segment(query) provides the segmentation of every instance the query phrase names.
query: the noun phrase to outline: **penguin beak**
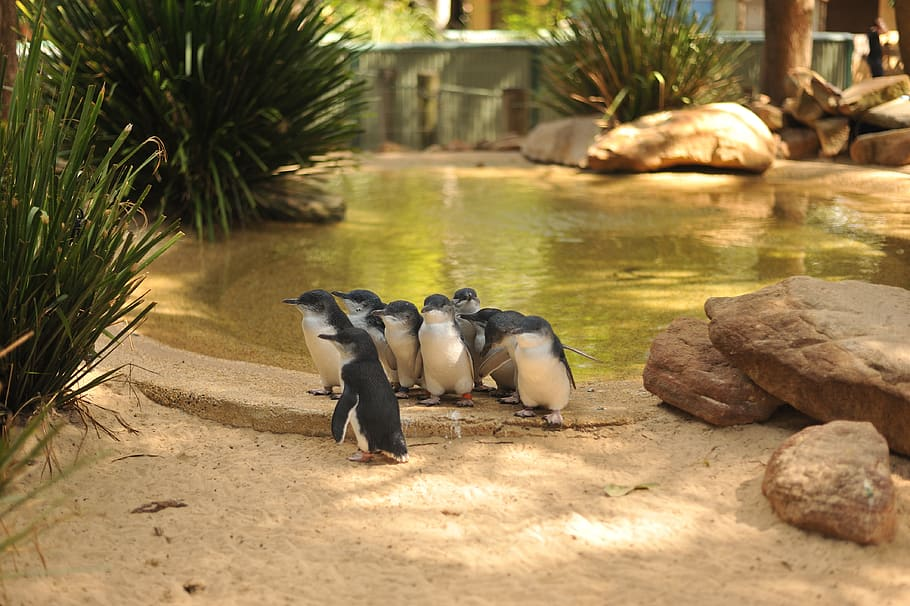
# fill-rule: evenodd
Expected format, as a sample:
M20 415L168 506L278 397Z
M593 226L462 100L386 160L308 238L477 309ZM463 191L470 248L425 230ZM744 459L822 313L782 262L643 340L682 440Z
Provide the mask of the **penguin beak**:
M386 313L384 309L380 309L370 312L370 316L382 318L386 315Z
M349 293L338 291L331 291L331 295L332 294L337 297L344 299L346 299Z
M331 334L321 334L317 336L319 337L319 338L331 341L338 341L337 335Z
M283 303L291 305L297 305L300 299L296 298L286 298L288 299L283 299Z

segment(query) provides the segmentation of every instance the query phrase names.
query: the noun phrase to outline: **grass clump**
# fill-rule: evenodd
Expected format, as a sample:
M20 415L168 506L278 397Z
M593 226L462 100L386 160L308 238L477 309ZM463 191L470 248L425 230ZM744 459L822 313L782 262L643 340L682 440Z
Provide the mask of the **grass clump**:
M160 154L156 145L126 149L127 127L110 144L98 145L98 122L105 90L90 88L85 96L66 78L48 94L45 57L41 51L42 35L40 24L13 86L7 121L0 123L0 345L19 344L0 359L0 420L5 426L16 415L24 417L51 407L71 404L115 372L92 373L109 352L139 324L152 307L139 290L146 266L178 237L175 226L165 224L163 216L149 225L140 207L149 190L137 191L133 187L142 171L153 168ZM104 333L112 338L107 344L96 346Z
M258 217L262 201L255 186L289 165L311 167L323 160L326 153L345 148L360 130L358 123L365 83L355 78L354 66L362 50L355 35L344 30L345 17L328 19L328 12L319 0L68 0L50 5L45 16L49 39L56 49L53 76L59 83L72 68L74 85L83 95L93 86L105 85L109 92L97 124L108 140L114 140L128 123L136 140L158 137L168 153L153 194L162 207L189 221L199 233L213 238L219 230L227 234L231 226ZM29 15L33 1L23 3Z
M602 111L607 119L626 122L655 111L716 102L738 100L743 94L735 70L746 46L722 43L710 15L702 17L695 13L690 0L589 0L581 10L566 18L567 28L551 30L543 61L543 81L548 104L561 113L572 115Z

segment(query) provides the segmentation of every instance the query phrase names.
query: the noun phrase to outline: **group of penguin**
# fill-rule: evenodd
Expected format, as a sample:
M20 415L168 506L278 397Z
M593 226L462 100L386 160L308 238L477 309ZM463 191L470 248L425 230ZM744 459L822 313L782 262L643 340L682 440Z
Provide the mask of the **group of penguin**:
M435 293L425 298L422 309L409 301L398 300L385 304L376 293L362 288L346 292L315 289L282 301L301 311L304 340L321 379L323 388L308 390L311 395L326 395L338 400L332 418L332 435L341 444L350 423L356 437L358 450L349 460L366 463L378 452L399 463L409 460L397 399L408 397L413 388L428 396L418 403L429 406L438 404L442 395L455 394L457 406L473 406L471 390L490 391L481 380L489 374L497 384L493 393L502 403L523 405L515 416L532 417L538 407L550 411L543 417L548 426L562 425L561 410L566 406L575 383L564 349L582 352L563 345L545 318L492 308L481 308L477 292L471 288L461 288L451 297ZM346 312L338 305L335 296L343 302ZM340 396L332 390L337 386L342 389Z

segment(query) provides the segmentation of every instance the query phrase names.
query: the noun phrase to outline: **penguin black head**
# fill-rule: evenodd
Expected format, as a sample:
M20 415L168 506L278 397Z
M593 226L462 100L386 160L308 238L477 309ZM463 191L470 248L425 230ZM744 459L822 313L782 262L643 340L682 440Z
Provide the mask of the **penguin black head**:
M337 306L332 296L328 291L320 289L314 289L303 293L296 298L283 299L284 303L297 306L301 311L306 310L317 312L325 312L329 310L334 306Z
M462 318L466 319L473 322L484 324L493 316L502 312L502 310L495 308L482 308L476 312L465 314L460 314Z
M419 323L422 319L419 311L413 303L403 300L397 300L389 303L383 308L372 311L371 315L381 318L385 318L400 322L404 324L410 325Z
M519 312L508 310L493 314L487 319L485 327L485 345L481 355L486 355L492 347L496 345L507 336L515 334L516 331L520 329L525 316Z
M319 334L319 338L332 341L342 354L342 358L346 360L361 359L375 359L378 363L378 353L372 339L366 331L360 328L354 327L346 327L333 334Z
M369 290L363 289L356 289L349 292L336 291L332 291L332 294L342 299L349 312L355 314L365 311L370 311L382 308L384 305L379 296L375 293Z
M480 302L476 291L472 288L462 288L455 291L452 300L456 310L461 313L473 313L479 310Z
M438 293L427 296L424 301L424 305L421 311L422 315L430 311L437 311L451 309L454 313L454 304L446 295L438 294Z

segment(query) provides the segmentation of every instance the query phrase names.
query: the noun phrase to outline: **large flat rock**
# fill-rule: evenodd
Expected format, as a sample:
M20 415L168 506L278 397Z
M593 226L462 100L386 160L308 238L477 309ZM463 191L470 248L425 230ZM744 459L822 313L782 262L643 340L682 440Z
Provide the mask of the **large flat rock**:
M762 388L812 417L825 422L838 419L871 422L895 451L910 455L910 290L855 281L829 282L804 276L799 276L739 297L709 299L704 306L710 320L709 333L712 343Z

